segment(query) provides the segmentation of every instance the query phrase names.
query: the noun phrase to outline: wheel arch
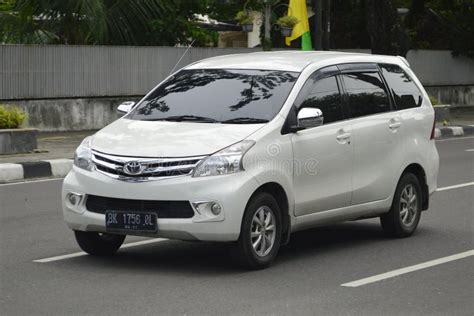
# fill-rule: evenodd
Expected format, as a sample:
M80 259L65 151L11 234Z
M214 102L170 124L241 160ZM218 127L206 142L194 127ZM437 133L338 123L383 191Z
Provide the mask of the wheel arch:
M281 213L282 227L282 245L288 243L291 231L291 220L289 212L290 211L288 195L284 189L279 183L275 182L268 182L261 185L254 191L249 200L249 201L257 194L263 192L270 194L274 197L280 208Z
M411 163L404 169L399 179L405 174L407 173L411 173L415 175L417 177L421 187L422 193L422 210L427 210L429 206L429 194L426 176L426 173L424 169L420 164L416 163Z

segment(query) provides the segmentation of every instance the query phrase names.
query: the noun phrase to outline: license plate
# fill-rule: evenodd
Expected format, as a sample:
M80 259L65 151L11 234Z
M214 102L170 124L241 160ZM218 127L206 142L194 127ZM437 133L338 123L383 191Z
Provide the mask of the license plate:
M146 212L108 211L105 211L105 217L106 229L109 231L118 231L141 232L157 232L157 217L156 213Z

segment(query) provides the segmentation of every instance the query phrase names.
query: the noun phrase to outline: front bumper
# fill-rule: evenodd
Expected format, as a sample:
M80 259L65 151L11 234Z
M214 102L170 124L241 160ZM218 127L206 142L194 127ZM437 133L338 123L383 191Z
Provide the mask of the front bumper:
M105 225L105 215L88 211L86 207L87 194L113 198L144 200L184 200L192 202L205 201L217 201L222 207L222 211L217 217L209 213L196 212L192 218L157 218L158 232L146 236L188 240L219 241L234 241L238 239L243 215L247 202L258 186L257 181L247 172L240 172L235 174L197 178L184 176L154 181L132 183L114 179L95 171L90 172L74 167L64 180L62 192L62 201L64 220L70 229L83 231L106 232ZM71 192L82 195L84 197L78 205L73 205L66 199L66 195Z

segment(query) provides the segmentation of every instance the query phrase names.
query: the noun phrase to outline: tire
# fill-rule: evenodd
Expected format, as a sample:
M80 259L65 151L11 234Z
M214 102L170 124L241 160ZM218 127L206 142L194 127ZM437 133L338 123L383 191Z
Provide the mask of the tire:
M281 214L278 204L273 196L267 193L262 192L252 197L247 206L242 221L239 239L233 248L233 257L243 268L254 270L266 268L272 263L276 256L280 247L282 231ZM263 219L264 225L259 225ZM271 242L271 246L267 245Z
M380 217L383 230L388 235L392 237L403 238L412 235L415 231L418 225L421 216L422 202L422 190L418 179L413 173L405 173L399 180L390 211ZM406 203L407 200L413 200L410 202Z
M120 247L123 243L125 239L126 235L117 235L113 234L92 232L74 231L75 237L77 242L82 250L86 252L91 255L100 256L108 256L114 254Z

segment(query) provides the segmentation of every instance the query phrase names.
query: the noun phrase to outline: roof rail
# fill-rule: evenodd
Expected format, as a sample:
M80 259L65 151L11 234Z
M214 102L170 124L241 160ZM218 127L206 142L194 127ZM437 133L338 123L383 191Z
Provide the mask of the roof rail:
M399 59L403 61L406 65L406 66L410 68L410 65L406 58L405 58L401 56L397 56Z

